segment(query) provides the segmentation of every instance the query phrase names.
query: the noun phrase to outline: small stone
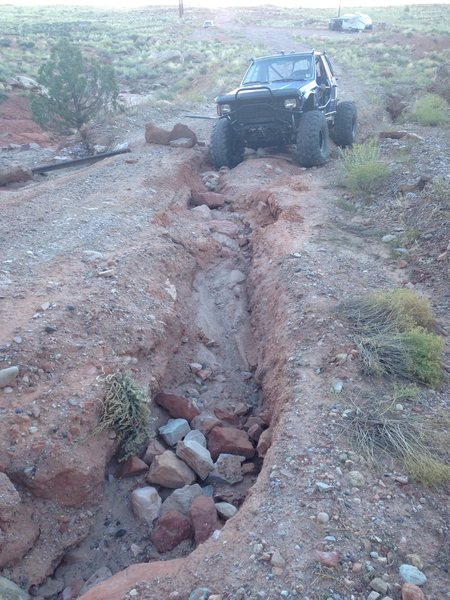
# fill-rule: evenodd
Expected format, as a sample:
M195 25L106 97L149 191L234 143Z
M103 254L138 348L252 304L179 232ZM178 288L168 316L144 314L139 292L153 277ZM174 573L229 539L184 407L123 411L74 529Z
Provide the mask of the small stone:
M193 419L191 423L193 429L201 431L204 435L208 435L209 432L215 427L221 425L220 420L213 415L207 413L203 413Z
M6 387L13 383L17 376L19 372L18 366L12 366L7 368L0 370L0 388Z
M203 588L197 588L191 592L189 596L189 600L208 600L212 592L209 588L205 588L201 587Z
M407 562L420 570L423 569L423 564L422 560L419 555L415 554L407 554L406 557Z
M14 583L8 579L0 576L0 598L3 600L30 600L29 594L27 593Z
M223 482L231 484L237 483L243 480L242 467L241 465L245 458L246 457L228 454L220 454L214 466L214 468L210 473L207 481L212 483L217 482Z
M187 516L190 507L194 499L199 496L204 494L204 488L201 488L199 484L195 484L191 485L187 485L173 491L171 495L164 500L161 507L161 514L171 511L177 511Z
M389 243L395 240L396 240L396 236L391 234L387 234L382 237L381 240L384 243Z
M165 452L167 448L163 444L157 440L152 440L149 444L144 455L142 460L148 465L152 463L155 457Z
M80 592L81 596L95 586L101 583L113 575L109 568L105 567L101 567L91 575L85 583L83 587Z
M247 433L234 427L228 427L224 428L220 427L215 427L210 432L208 438L208 447L211 453L212 459L217 459L221 453L236 454L247 458L251 458L255 455L255 450L248 437Z
M274 567L283 568L285 567L286 563L285 559L282 557L281 553L277 550L275 550L272 555L271 559L271 563Z
M425 585L427 578L424 573L414 566L407 564L402 564L399 569L399 573L403 580L407 583L419 586Z
M215 506L218 514L222 517L227 520L231 518L237 514L238 510L236 507L229 503L225 502L219 502L215 504Z
M381 594L386 594L388 591L390 586L387 582L380 578L376 577L370 581L370 587L375 591L380 593Z
M362 487L365 485L365 481L364 477L361 472L357 471L351 471L347 474L347 478L350 484L354 487Z
M126 461L122 463L119 472L119 478L127 478L131 477L138 476L148 471L148 466L146 463L136 456L130 456Z
M192 430L184 437L184 442L194 441L198 443L204 447L205 449L207 446L207 441L205 436L201 431L197 430Z
M371 591L367 597L367 600L378 600L381 596L382 595L375 591Z
M402 600L425 600L425 596L422 590L418 586L408 583L404 583L401 589L402 596Z
M49 334L54 333L59 329L56 326L52 325L47 325L45 328L45 332Z
M257 445L257 453L260 458L265 457L271 445L272 441L272 429L268 428L267 430L263 431L259 438Z
M132 508L137 517L145 521L150 525L152 524L155 519L159 516L162 502L160 497L156 489L150 486L136 489L132 493Z
M339 394L342 390L343 388L343 384L342 380L338 379L333 383L333 390L334 392Z
M166 443L170 446L174 446L191 430L188 421L185 419L178 418L176 419L170 419L167 424L159 428L158 431L161 436Z
M192 468L195 473L203 480L208 477L209 472L213 470L214 466L209 450L197 442L192 440L187 440L183 441L179 441L176 450L176 455Z
M186 516L176 511L169 511L159 518L155 527L150 536L152 542L160 553L168 552L173 549L186 539L192 539L194 532L190 519Z
M194 401L185 397L161 392L155 398L155 402L164 408L169 413L172 418L177 419L181 418L190 421L200 414L200 411Z
M332 490L333 488L334 487L330 485L320 481L316 481L316 483L315 484L317 489L322 492L327 492Z
M316 551L316 556L322 565L330 568L334 568L338 565L340 558L340 553L337 551L328 552L322 551Z
M325 524L329 522L329 516L328 514L324 512L320 512L317 516L317 521L323 524Z

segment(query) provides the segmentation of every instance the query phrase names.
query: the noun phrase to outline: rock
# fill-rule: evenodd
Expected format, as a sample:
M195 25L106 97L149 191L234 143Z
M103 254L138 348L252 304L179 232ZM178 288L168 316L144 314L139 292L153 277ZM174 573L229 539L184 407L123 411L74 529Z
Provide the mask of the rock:
M396 240L396 236L392 234L388 234L383 236L382 235L381 241L384 243L389 243L395 240Z
M204 205L193 207L191 212L196 214L200 216L203 219L210 219L212 218L212 214L210 209L205 205Z
M180 138L178 138L169 142L169 146L176 148L192 148L195 144L192 139L184 137Z
M0 576L0 600L30 600L29 594L27 593L11 581L5 578Z
M190 507L189 514L193 525L195 537L195 541L197 545L208 539L215 530L219 528L216 509L212 498L207 496L202 495L194 499Z
M401 589L402 596L402 600L425 600L425 596L421 589L417 586L409 583L404 583Z
M419 586L425 585L427 578L424 573L414 566L407 564L402 564L399 569L399 573L402 579L407 583Z
M153 461L156 456L161 454L165 452L167 448L157 440L152 440L149 444L144 455L142 460L149 466Z
M167 424L159 428L158 431L161 436L166 443L170 446L174 446L191 430L188 421L185 419L178 418L176 419L170 419Z
M381 599L381 594L375 591L373 591L369 593L366 600L378 600L380 597Z
M240 402L235 405L234 409L234 413L239 416L244 416L251 410L251 405L244 402ZM233 270L230 274L230 281L237 283L241 283L245 280L245 276L242 272L237 270ZM244 277L244 279L241 278Z
M239 226L235 223L231 221L225 220L211 220L209 223L210 230L217 233L220 233L229 237L233 238L237 237L239 230Z
M236 507L229 503L225 502L219 502L215 504L215 505L217 513L222 517L227 520L233 517L239 511Z
M408 562L408 564L410 564L414 566L419 570L423 569L423 562L419 555L415 554L407 554L405 558Z
M190 399L185 398L185 397L172 394L160 393L155 398L155 402L166 410L172 418L177 419L181 418L190 421L199 415L200 415L200 411L194 402Z
M192 191L190 201L193 206L207 205L209 209L215 209L223 207L225 203L225 197L221 194L213 192L196 192Z
M354 470L356 471L351 471L347 474L347 478L350 484L354 487L362 487L365 485L365 481L364 477L361 472Z
M261 436L263 432L263 430L260 425L256 424L252 424L248 429L248 434L250 439L256 442L258 442L258 441Z
M272 441L272 429L270 428L264 431L263 431L258 441L257 448L257 453L260 458L264 458L266 454L271 445Z
M171 488L180 488L186 485L192 484L196 478L195 473L182 461L172 452L169 450L155 457L151 465L147 478L148 482Z
M21 503L21 498L14 485L5 473L0 472L0 521L7 521L12 518L16 510Z
M316 556L319 561L322 565L330 568L334 568L338 565L340 558L340 553L337 551L325 552L327 551L316 551Z
M159 518L153 531L150 536L151 541L159 552L167 552L173 549L177 546L184 540L193 538L194 532L190 519L186 516L176 511L169 511Z
M157 126L154 123L150 122L145 125L145 142L150 143L164 145L169 145L171 132L163 129Z
M179 441L176 450L176 455L192 468L193 470L202 480L206 479L210 471L215 467L209 450L197 442L192 440Z
M232 425L237 426L239 425L239 419L237 415L236 414L224 409L218 407L214 409L214 413L218 419Z
M212 592L209 588L196 588L196 589L192 591L190 595L188 600L209 600L210 596Z
M190 441L194 441L198 443L204 447L205 449L207 446L207 442L206 438L202 432L198 430L192 430L185 436L184 441L186 442Z
M176 511L186 515L189 513L189 509L194 499L199 496L203 495L203 490L198 483L191 485L187 485L173 491L171 495L164 500L161 507L161 514L171 511Z
M248 437L247 433L242 430L232 427L223 428L221 427L215 427L210 432L208 438L208 447L214 460L217 459L221 453L234 454L248 458L252 458L255 454L255 450Z
M214 416L206 413L203 413L193 419L191 424L192 428L201 431L206 436L213 428L217 426L221 426L221 421Z
M39 587L38 591L39 595L45 598L50 598L55 596L61 592L65 588L64 580L60 579L48 579L43 585Z
M63 591L62 596L62 600L75 600L77 599L82 588L85 583L83 579L79 578L74 581L67 587Z
M197 144L197 136L187 125L180 123L175 124L175 125L170 133L169 140L172 141L181 139L185 139L189 140L191 145L187 147L192 147Z
M285 567L286 563L285 559L282 557L281 553L277 550L275 550L272 555L271 560L271 565L276 567L283 568Z
M329 516L328 514L324 512L320 512L317 516L317 521L323 524L325 524L329 522Z
M375 591L385 595L388 591L390 587L388 583L382 579L378 577L377 577L373 579L372 579L369 584L371 588Z
M81 596L92 588L101 583L113 575L109 568L103 566L96 570L88 579L83 586L80 591Z
M132 508L137 517L141 519L150 525L152 525L153 521L159 516L162 502L160 496L155 488L150 486L136 489L132 492Z
M125 478L132 477L140 475L144 473L148 470L148 465L142 460L136 456L130 456L126 461L122 463L119 472L119 478Z
M9 167L0 167L0 186L5 186L11 183L23 182L32 179L33 175L31 169L21 165L10 165Z
M209 482L214 482L234 484L243 480L243 476L241 464L246 459L243 456L227 454L220 454L214 466L214 468L210 473L208 479Z
M73 548L66 553L63 557L63 563L70 565L79 562L88 562L88 553L80 548Z
M0 389L11 385L15 380L19 372L18 366L12 366L7 368L0 370Z

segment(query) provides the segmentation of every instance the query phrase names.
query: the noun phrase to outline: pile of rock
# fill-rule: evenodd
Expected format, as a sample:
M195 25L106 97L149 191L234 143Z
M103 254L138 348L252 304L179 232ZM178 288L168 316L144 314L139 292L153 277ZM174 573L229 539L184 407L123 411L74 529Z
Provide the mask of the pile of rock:
M171 131L166 130L158 126L151 122L148 122L145 127L145 142L162 145L168 145L179 148L191 148L198 144L197 136L189 127L181 123L176 124Z
M157 550L162 553L170 551L183 541L193 539L197 545L206 540L228 519L237 513L237 506L242 498L239 494L233 494L232 486L244 480L244 476L257 474L258 468L255 459L263 457L271 443L267 415L248 416L250 407L242 403L231 410L216 409L215 414L201 413L193 401L182 396L160 393L154 399L171 417L158 431L160 439L151 441L142 457L133 456L121 465L119 477L145 476L145 485L132 491L132 507L136 516L147 523L151 530L150 538ZM174 490L166 498L167 490ZM230 498L231 502L223 501Z

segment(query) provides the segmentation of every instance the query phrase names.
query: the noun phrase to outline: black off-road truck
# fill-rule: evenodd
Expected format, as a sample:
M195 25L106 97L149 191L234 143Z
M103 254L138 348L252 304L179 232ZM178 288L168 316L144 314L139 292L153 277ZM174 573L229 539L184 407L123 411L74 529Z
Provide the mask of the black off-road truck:
M328 159L329 135L337 145L344 147L352 145L356 138L357 126L357 112L354 102L337 102L337 85L332 66L326 52L310 52L281 54L253 59L239 87L232 91L215 99L219 117L214 124L210 147L212 161L215 167L234 167L243 160L245 148L259 148L295 146L296 161L303 167L323 165Z

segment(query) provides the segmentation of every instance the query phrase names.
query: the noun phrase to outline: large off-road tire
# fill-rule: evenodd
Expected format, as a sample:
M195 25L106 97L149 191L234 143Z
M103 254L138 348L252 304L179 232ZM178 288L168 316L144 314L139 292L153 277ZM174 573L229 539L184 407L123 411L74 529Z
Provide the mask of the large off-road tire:
M215 122L211 136L210 149L211 159L214 167L218 169L223 166L232 168L242 162L244 155L244 145L237 139L227 118L221 118Z
M334 125L330 130L330 138L339 146L344 147L353 145L356 139L357 131L357 110L354 102L348 101L338 103L335 118Z
M304 113L300 119L297 132L296 158L298 163L304 167L320 166L326 163L328 159L328 146L329 138L327 121L323 113L317 110L313 110Z

